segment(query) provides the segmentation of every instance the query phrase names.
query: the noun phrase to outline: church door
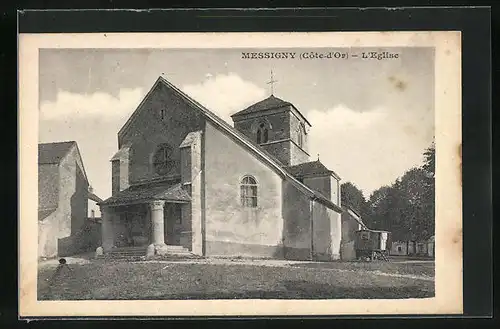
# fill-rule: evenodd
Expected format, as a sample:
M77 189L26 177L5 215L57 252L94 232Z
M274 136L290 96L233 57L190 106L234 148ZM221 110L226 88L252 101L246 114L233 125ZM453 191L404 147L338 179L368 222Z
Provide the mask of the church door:
M164 210L165 218L164 222L165 226L165 240L166 244L171 245L180 245L180 238L182 229L181 216L181 209L180 204L170 203L166 203Z

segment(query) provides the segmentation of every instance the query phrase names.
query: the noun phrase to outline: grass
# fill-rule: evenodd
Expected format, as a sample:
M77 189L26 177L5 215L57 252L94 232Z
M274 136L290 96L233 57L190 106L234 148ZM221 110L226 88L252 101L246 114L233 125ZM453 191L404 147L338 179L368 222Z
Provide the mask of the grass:
M421 298L434 296L434 281L411 278L378 275L375 271L397 274L433 275L433 263L417 264L397 264L381 262L365 263L303 263L277 267L235 264L151 263L139 263L93 261L87 264L72 264L55 275L56 266L46 266L39 269L38 282L38 300L116 300L143 299L228 299L241 298L264 299L287 299L298 298L302 299L375 298Z
M354 271L370 271L374 272L376 271L384 273L400 275L425 276L433 278L435 274L434 262L397 263L393 262L376 261L374 262L336 262L314 263L303 263L291 265L295 267L303 267L323 269L336 269Z

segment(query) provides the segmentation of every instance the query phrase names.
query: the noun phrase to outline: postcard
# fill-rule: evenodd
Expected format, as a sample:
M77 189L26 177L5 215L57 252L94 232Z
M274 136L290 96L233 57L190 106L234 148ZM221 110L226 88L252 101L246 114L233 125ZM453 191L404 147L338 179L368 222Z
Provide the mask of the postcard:
M20 316L225 316L462 314L461 61L461 32L426 32L223 33L145 33L19 34L19 201Z

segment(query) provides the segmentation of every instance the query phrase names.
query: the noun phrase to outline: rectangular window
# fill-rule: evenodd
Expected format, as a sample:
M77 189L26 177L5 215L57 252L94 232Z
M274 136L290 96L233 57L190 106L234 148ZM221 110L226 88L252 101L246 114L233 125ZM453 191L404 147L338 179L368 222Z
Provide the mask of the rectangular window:
M257 186L253 185L242 185L241 188L241 202L242 206L247 207L257 207Z

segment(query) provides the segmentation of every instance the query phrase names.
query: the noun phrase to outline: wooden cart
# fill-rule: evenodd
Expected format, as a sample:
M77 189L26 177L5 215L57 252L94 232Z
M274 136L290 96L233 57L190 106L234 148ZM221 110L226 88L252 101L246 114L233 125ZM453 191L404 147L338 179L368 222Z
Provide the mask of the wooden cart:
M388 260L387 257L389 253L391 245L391 236L390 232L386 231L363 229L355 232L355 246L356 258L359 260L365 260L370 261L378 259Z

